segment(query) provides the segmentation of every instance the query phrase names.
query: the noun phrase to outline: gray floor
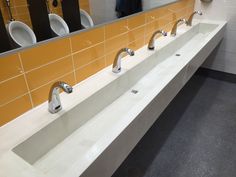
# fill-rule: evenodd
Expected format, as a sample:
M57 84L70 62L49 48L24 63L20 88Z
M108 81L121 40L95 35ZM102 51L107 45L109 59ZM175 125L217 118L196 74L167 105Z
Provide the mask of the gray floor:
M112 177L236 177L236 84L230 83L195 75L182 91L178 95L163 114L144 137Z

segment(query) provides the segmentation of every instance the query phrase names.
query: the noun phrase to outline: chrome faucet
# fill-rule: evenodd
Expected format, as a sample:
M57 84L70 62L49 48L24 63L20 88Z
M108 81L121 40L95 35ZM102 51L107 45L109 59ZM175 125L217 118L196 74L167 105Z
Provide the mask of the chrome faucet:
M177 32L177 30L178 24L182 22L186 24L187 26L187 20L185 19L178 19L180 20L176 21L172 28L171 32L171 36L174 36L172 37L176 36Z
M59 93L60 88L65 91L65 92L69 94L72 93L73 89L71 86L64 82L59 81L59 82L54 83L51 87L49 94L48 102L49 106L48 108L49 112L53 114L58 112L62 109Z
M194 11L190 16L187 22L187 24L188 26L192 26L192 23L193 17L195 14L202 15L204 14L200 11Z
M120 50L119 50L116 55L115 59L113 63L112 72L115 73L119 73L121 70L121 62L122 54L125 53L129 54L130 56L134 56L135 52L134 54L134 51L128 48L124 48Z
M150 39L149 43L148 44L148 49L150 50L154 50L155 48L155 44L154 46L156 36L159 34L164 35L162 36L167 36L167 32L166 32L162 30L159 30L155 32L154 33Z

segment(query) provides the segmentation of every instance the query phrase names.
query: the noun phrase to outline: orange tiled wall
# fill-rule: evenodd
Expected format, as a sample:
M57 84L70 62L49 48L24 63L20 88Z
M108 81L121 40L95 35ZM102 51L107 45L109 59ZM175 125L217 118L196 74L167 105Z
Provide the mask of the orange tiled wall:
M153 32L158 29L164 29L169 31L174 21L179 18L186 17L193 11L194 5L194 0L181 0L180 2L161 8L140 14L130 18L126 19L78 34L61 39L57 39L46 44L42 44L32 48L23 50L17 53L0 58L0 119L0 125L5 124L23 113L46 101L50 87L55 81L62 80L73 85L78 83L112 63L116 52L121 48L127 46L136 50L146 44Z
M62 13L61 5L59 2L58 7L53 7L52 5L52 1L54 0L49 0L50 2L50 9L52 13L55 13L61 16L61 17L63 16ZM86 10L89 14L90 12L89 0L79 0L80 8Z
M28 8L27 0L11 0L11 8L13 16L15 19L23 22L32 27L30 16ZM0 0L0 7L3 14L3 17L6 24L9 20L10 20L8 11L6 5L5 0ZM62 16L62 11L60 2L56 8L52 6L52 1L54 0L49 0L49 2L50 6L49 6L52 13L55 13L61 16ZM90 11L89 1L87 0L79 0L80 5L80 9L81 8L85 10L89 13Z
M28 9L27 0L10 0L11 8L14 19L21 21L29 25L30 26L32 26L31 23L30 17ZM1 0L0 3L0 7L3 14L3 17L6 24L9 20L10 20L8 11L6 5L5 0Z

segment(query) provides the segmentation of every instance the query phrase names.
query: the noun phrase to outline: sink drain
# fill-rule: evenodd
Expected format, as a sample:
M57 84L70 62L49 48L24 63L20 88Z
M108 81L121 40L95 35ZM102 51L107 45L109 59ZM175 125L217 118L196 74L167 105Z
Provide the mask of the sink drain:
M136 94L140 91L137 90L132 90L131 93Z
M176 54L177 57L178 55L178 57L182 55L180 54Z

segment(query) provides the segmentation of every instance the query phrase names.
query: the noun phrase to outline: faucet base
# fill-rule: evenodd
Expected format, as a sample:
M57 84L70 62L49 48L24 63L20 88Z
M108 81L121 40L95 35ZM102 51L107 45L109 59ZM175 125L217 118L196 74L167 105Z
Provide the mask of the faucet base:
M121 72L121 68L113 68L112 71L114 73L120 73Z
M156 48L154 47L148 47L149 50L154 50Z
M49 106L48 111L52 114L54 114L62 110L62 107L59 103L56 107L56 105L51 105L54 103L49 103Z

